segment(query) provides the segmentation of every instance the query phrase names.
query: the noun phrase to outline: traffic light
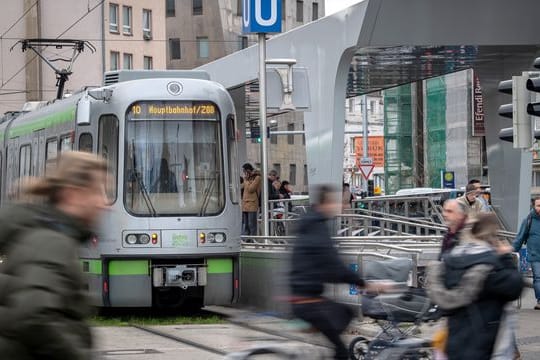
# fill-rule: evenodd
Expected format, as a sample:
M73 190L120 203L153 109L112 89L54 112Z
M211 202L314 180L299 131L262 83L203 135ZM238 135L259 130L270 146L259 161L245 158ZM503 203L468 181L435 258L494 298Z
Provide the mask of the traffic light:
M506 128L501 130L499 134L500 139L506 141L513 141L513 148L530 148L532 145L532 121L531 117L527 112L527 103L530 97L526 85L529 78L529 73L523 72L521 76L513 76L511 80L500 81L498 88L499 92L512 95L512 103L500 105L498 112L500 116L507 117L512 119L512 128Z
M538 94L534 94L532 97L534 98L534 102L528 103L527 106L527 113L534 116L540 116L540 102L536 102L539 100ZM540 93L540 77L536 77L530 78L526 81L526 89L536 93ZM540 58L536 58L533 64L534 68L540 69Z
M256 139L257 144L258 143L261 143L261 139L260 128L259 126L251 126L250 129L250 138L252 139ZM267 139L270 138L270 127L267 127L267 133L266 131Z

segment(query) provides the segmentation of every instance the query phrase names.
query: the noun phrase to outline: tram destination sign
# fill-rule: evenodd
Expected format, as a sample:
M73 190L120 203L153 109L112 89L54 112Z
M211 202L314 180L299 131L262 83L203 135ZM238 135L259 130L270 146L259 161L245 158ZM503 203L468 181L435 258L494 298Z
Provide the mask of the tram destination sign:
M219 117L219 112L215 104L207 101L143 101L134 103L128 108L127 117L130 120L191 120L195 119L206 120L217 120Z

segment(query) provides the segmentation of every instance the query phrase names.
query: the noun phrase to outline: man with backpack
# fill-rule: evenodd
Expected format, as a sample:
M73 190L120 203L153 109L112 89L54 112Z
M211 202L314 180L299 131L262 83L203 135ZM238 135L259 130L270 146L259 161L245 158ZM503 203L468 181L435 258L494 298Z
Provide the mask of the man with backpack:
M527 245L527 260L531 265L533 276L533 287L537 303L534 307L535 310L540 310L540 197L534 199L534 207L533 209L522 222L519 231L513 244L514 250L518 253L523 245Z

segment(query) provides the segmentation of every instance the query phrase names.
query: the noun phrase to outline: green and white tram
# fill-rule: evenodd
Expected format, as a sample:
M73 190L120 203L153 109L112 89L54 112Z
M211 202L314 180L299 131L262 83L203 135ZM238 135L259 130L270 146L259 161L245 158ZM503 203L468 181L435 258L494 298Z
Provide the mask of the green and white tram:
M6 115L0 125L0 202L4 205L17 195L20 178L45 175L63 152L71 149L94 152L105 158L109 166L107 189L111 209L104 218L95 239L81 250L81 265L88 278L88 287L95 305L109 307L135 307L227 304L237 300L239 285L240 220L236 129L233 103L226 89L209 79L206 73L198 71L119 71L106 73L104 87L87 90L29 112Z

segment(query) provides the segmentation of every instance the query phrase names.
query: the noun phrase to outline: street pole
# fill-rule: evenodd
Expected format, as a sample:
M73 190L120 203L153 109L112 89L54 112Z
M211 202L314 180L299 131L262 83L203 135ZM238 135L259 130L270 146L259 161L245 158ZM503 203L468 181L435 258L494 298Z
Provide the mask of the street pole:
M258 33L259 53L259 104L261 147L261 167L263 189L261 199L262 211L262 233L266 238L269 234L268 223L268 195L269 191L268 184L268 160L267 125L266 92L266 33ZM267 239L265 239L266 244Z
M362 98L362 105L361 105L363 121L362 129L363 135L363 158L368 158L368 125L367 102L367 95L363 95ZM364 179L363 186L363 190L367 195L368 187L368 179Z

